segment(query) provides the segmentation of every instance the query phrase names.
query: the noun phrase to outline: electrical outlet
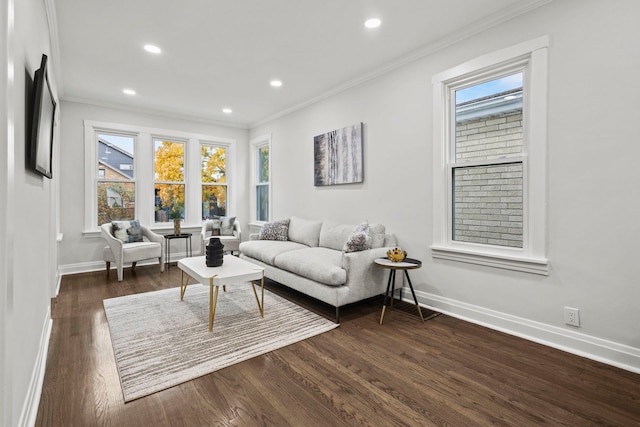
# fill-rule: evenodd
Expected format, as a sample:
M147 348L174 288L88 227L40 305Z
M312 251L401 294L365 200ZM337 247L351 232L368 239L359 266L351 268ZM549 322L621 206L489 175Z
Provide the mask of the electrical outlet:
M564 320L567 325L569 325L579 327L580 325L579 309L575 308L568 307L564 307Z

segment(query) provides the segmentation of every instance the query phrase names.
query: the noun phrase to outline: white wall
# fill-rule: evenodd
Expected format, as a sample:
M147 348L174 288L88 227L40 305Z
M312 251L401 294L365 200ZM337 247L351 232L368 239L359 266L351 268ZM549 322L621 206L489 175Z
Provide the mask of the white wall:
M640 309L640 266L636 241L640 238L640 202L638 195L640 149L634 126L640 116L639 81L633 78L640 66L640 3L634 0L559 0L454 44L403 67L296 112L251 129L251 137L272 133L273 219L295 215L311 218L331 218L355 224L365 219L386 224L411 256L424 260L424 267L411 273L421 301L447 313L635 371L640 372ZM432 242L432 76L475 57L544 35L550 36L549 60L547 250L551 270L548 277L448 261L432 260L429 247ZM313 136L358 122L364 122L365 180L362 184L314 188L313 183ZM582 325L578 330L563 324L563 306L579 307Z
M0 424L10 426L28 424L37 410L42 363L46 355L50 321L49 302L57 281L57 253L55 234L57 215L55 200L55 188L59 175L59 165L54 165L53 180L46 179L25 169L27 107L34 73L39 66L42 53L50 55L50 36L44 0L2 1L2 49L1 74L4 104L0 111L0 118L3 122L0 177L2 204L0 208L0 246L0 268L1 272L0 287L0 349L2 353L0 371ZM50 62L49 77L56 93L56 75ZM56 140L54 151L56 156L59 144Z
M119 109L67 101L62 101L61 152L63 170L61 180L61 230L64 237L60 245L60 269L64 273L103 269L102 250L106 243L98 236L90 237L84 234L84 188L85 182L84 159L84 131L83 124L85 120L140 126L142 127L186 132L236 140L235 151L236 162L229 160L229 184L232 188L229 203L229 214L237 216L246 230L249 212L247 201L248 197L248 164L246 160L248 153L248 131L243 129L198 122ZM199 234L202 223L184 224L182 229L193 234L192 240L194 253L199 252Z

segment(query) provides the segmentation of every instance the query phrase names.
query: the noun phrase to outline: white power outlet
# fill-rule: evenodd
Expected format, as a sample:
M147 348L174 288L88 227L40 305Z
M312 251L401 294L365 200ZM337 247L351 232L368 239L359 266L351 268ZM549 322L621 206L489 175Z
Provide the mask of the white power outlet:
M570 307L564 307L564 320L567 325L569 325L579 327L580 325L579 309Z

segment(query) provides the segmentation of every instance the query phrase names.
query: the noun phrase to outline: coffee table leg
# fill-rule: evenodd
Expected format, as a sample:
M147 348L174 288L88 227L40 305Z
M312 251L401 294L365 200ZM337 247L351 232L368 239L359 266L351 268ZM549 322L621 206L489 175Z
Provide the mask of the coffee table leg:
M182 302L188 284L189 278L191 276L187 275L186 278L186 282L184 279L185 274L183 270L181 270L181 278L180 295L180 299Z
M214 320L217 302L219 286L215 285L215 290L214 292L213 277L210 280L210 300L209 321L209 325L208 329L211 333L213 326Z
M259 310L261 317L264 318L264 275L261 280L261 302L258 297L254 281L251 281L251 283Z

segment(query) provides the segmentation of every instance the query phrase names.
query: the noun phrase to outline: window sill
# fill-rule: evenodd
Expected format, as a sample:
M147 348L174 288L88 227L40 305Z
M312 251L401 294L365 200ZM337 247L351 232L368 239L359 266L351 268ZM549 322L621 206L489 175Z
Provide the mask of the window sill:
M452 248L435 245L431 247L433 258L467 263L492 267L523 272L548 276L549 275L548 260L543 258L518 257L492 254Z

